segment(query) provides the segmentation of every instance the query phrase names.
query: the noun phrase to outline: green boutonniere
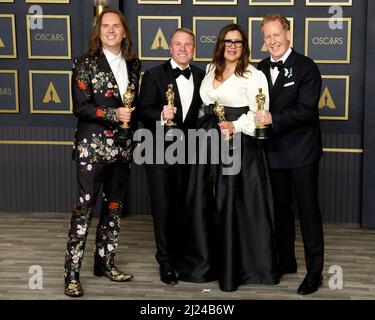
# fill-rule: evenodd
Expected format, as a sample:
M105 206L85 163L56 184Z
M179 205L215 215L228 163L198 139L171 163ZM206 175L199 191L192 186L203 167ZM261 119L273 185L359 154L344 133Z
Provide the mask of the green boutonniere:
M286 77L288 79L292 77L293 75L293 69L291 66L288 70L288 68L283 68L284 73L284 77Z

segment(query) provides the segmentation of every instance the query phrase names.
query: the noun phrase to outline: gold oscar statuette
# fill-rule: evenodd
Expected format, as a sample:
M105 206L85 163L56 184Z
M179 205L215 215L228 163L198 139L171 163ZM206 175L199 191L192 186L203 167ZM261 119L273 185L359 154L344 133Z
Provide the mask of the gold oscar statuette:
M174 107L174 97L173 84L168 84L168 88L166 92L166 97L168 104L168 106L173 107ZM173 120L169 119L168 119L165 124L170 127L172 126L176 126L176 124Z
M266 125L262 125L264 126L257 126L255 130L255 135L257 139L265 139L269 138L269 127ZM262 91L262 87L258 89L258 93L256 96L257 109L260 110L264 110L265 100L266 102L266 97Z
M108 9L108 0L94 0L94 17L97 18L103 10L104 11L107 7Z
M214 106L214 111L217 116L219 120L219 122L226 122L224 107L225 106L220 105L217 101L215 101Z
M123 97L124 108L130 108L132 107L132 103L134 99L135 95L135 88L134 84L130 84L129 86L128 84L127 90L124 92ZM124 123L120 126L125 129L126 129L130 128L130 124L128 123Z
M217 100L216 102L215 100L213 111L214 109L214 112L218 118L219 120L219 122L225 122L227 121L225 117L225 111L224 106L220 105ZM231 135L228 139L228 140L232 139L233 136Z

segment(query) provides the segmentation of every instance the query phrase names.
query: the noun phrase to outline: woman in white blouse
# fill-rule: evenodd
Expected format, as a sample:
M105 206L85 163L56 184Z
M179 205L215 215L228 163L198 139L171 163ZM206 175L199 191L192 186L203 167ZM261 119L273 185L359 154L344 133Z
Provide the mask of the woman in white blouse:
M214 129L222 132L227 138L232 137L229 141L240 141L241 148L234 148L233 152L240 152L241 169L238 173L226 175L222 173L226 165L221 162L217 165L212 161L207 164L197 164L192 167L185 209L183 217L186 233L184 237L186 245L181 258L180 280L195 282L205 282L218 279L220 288L224 291L234 291L242 284L277 284L279 280L277 273L277 259L274 240L272 196L266 161L261 142L254 137L255 131L254 111L257 111L256 96L260 87L266 96L265 109L269 104L268 85L265 75L249 64L249 49L247 37L241 26L234 24L229 24L220 31L216 45L212 62L207 66L206 75L201 85L200 92L204 104L201 109L200 128L207 130ZM224 107L225 121L220 120L214 110L216 102ZM208 149L220 149L213 143L208 143Z

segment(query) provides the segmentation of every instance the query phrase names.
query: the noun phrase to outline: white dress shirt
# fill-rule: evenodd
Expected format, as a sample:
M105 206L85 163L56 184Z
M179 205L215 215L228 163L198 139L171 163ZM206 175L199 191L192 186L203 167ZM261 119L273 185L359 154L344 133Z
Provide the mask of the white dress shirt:
M121 50L118 55L116 55L109 51L104 48L103 47L103 51L112 71L113 74L116 80L118 86L121 99L123 99L123 95L125 92L129 83L128 74L126 62L123 56Z
M270 72L272 83L273 84L275 83L277 78L279 74L279 71L277 67L273 68L270 67ZM270 60L271 62L275 62L282 61L284 64L287 59L292 51L292 50L289 46L289 48L283 56L282 58L276 61L271 55Z
M267 79L263 72L258 70L254 66L249 65L245 74L245 77L239 77L233 74L217 87L213 88L213 83L215 75L215 68L209 68L209 64L206 69L206 74L202 82L200 89L200 95L205 105L214 104L215 100L221 105L235 108L249 106L250 111L246 114L242 114L233 124L235 128L235 132L241 132L248 135L255 136L255 127L254 113L257 109L256 96L260 87L266 98L264 109L269 111L269 93Z
M184 121L188 112L193 98L194 88L193 75L191 74L189 79L185 79L187 78L181 74L176 80L177 85L181 103L182 107L182 112L183 118L182 116L183 121ZM173 58L170 61L172 68L173 69L178 68L182 70L183 70L190 67L188 66L183 69L175 62Z

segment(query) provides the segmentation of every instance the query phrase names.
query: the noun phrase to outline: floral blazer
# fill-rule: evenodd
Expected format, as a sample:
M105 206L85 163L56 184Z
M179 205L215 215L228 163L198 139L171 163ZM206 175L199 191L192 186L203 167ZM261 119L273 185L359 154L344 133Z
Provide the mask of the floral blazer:
M107 60L103 52L100 56L96 57L85 55L74 60L72 82L73 110L74 115L78 118L78 123L75 135L73 151L73 159L77 161L89 163L109 163L120 159L127 162L132 160L132 153L134 145L132 140L127 141L126 146L116 145L114 136L120 123L115 118L116 108L123 106L118 86ZM129 83L133 83L138 91L139 80L141 71L141 63L139 59L134 59L126 62L129 76ZM135 129L137 125L136 110L132 113L131 128ZM134 107L137 103L137 94L133 102Z

